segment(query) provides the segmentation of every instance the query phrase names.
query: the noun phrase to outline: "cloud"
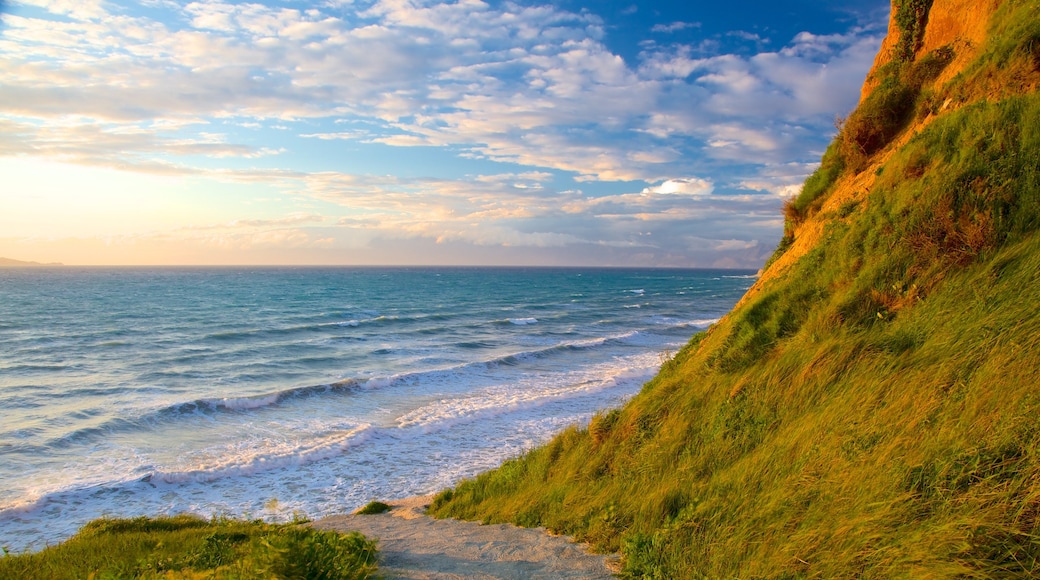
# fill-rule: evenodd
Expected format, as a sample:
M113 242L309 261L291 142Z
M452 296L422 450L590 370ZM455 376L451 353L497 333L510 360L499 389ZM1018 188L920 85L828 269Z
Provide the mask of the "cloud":
M281 218L257 218L237 219L226 223L197 226L188 226L182 229L186 231L211 230L225 230L267 228L320 223L326 221L326 217L320 214L295 212Z
M771 41L767 38L764 38L758 34L745 31L732 31L727 33L727 36L758 44L767 44Z
M559 7L482 1L382 0L321 4L309 9L213 1L151 3L148 10L117 2L24 0L39 9L5 17L0 44L0 156L26 156L161 175L191 176L205 182L270 188L319 208L290 217L224 221L225 230L299 230L316 244L329 228L354 232L351 245L379 239L441 240L444 247L467 243L489 246L636 248L675 262L668 246L711 249L714 245L685 238L692 227L706 240L757 240L756 227L778 228L778 199L798 185L822 150L834 116L855 104L860 83L881 39L883 22L832 35L799 34L781 46L751 54L723 54L710 39L684 44L660 35L633 59L625 60L605 43L604 22L590 11L571 12ZM370 175L357 170L375 146L398 147L402 160L431 149L460 162L450 168L429 162L395 176ZM662 35L698 28L698 23L678 21L655 26L651 32ZM743 39L762 44L766 40L744 33ZM274 129L285 131L275 142L268 139Z
M642 193L647 194L686 195L697 196L710 194L714 190L714 186L710 181L697 178L680 178L676 179L670 179L665 181L659 185L643 189Z
M360 22L323 13L252 4L193 2L182 9L191 26L181 29L142 17L97 18L101 3L87 11L93 16L60 24L41 19L19 18L12 24L7 56L0 59L14 79L0 93L0 102L10 113L43 120L73 114L99 122L138 123L156 117L215 117L235 115L265 119L326 118L349 115L391 124L397 132L367 137L373 142L396 146L457 146L491 160L558 169L592 180L647 179L662 171L657 166L697 151L697 144L721 140L700 130L705 117L714 123L781 113L797 125L819 128L821 109L830 117L852 94L835 90L853 75L861 75L880 38L876 30L856 29L845 35L800 34L781 50L748 57L729 55L695 59L693 47L680 45L644 53L635 69L601 43L602 24L595 15L571 13L548 6L495 8L476 0L446 3L383 0L358 13ZM349 132L311 132L306 137L353 139L362 135ZM654 122L665 117L691 118L665 130ZM659 32L694 27L695 23L678 22L657 27ZM667 156L632 151L669 149ZM107 79L101 85L83 79Z
M699 28L702 24L695 22L690 22L676 21L669 24L657 24L652 27L651 31L657 33L672 33L692 28Z
M338 131L340 132L324 133L301 134L300 137L305 138L314 138L322 140L357 140L366 139L371 137L371 133L364 131Z

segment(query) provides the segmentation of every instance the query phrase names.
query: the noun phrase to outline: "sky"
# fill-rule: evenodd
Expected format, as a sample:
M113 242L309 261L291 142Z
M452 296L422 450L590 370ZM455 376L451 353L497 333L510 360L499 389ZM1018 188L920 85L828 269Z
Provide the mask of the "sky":
M782 235L781 202L796 193L835 133L835 118L852 110L887 27L888 0L595 1L591 0L347 0L234 2L229 0L0 0L0 256L23 260L101 265L243 264L648 266L759 268Z

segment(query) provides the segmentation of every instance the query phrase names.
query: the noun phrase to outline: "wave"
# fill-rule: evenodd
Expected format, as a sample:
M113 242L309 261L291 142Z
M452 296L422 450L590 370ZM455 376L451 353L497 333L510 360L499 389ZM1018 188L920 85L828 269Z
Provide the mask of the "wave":
M531 317L525 318L513 318L505 319L508 323L521 326L534 324L538 323L538 319Z
M307 334L319 334L333 332L343 329L371 326L380 327L428 322L443 322L457 319L457 314L440 313L397 315L381 315L377 313L369 313L371 317L363 318L350 318L345 320L329 321L317 321L308 323L266 328L243 328L223 330L205 335L202 341L232 342L249 340L257 338L278 337Z
M80 365L52 364L38 364L27 363L23 364L17 364L3 368L4 372L14 373L19 372L28 373L54 371L66 371L74 369L81 368Z
M271 393L239 397L219 398L205 398L169 406L154 412L158 416L192 414L202 412L214 412L251 410L276 405L294 399L298 399L327 394L340 394L356 388L363 382L359 379L349 378L327 384L292 388Z
M695 319L691 320L683 320L661 316L650 320L655 324L677 329L682 328L706 328L718 322L720 318Z
M140 481L153 484L160 482L172 484L191 482L210 482L226 478L252 475L261 472L299 466L331 458L340 455L348 449L362 444L372 435L375 428L370 424L363 424L358 426L317 435L310 442L276 443L269 442L265 445L249 446L221 458L204 461L195 467L172 470L156 469L141 477Z
M197 459L193 466L190 457L186 466L169 469L158 468L148 465L124 469L120 475L86 476L56 489L39 488L17 500L0 504L0 519L30 512L52 503L69 503L72 497L96 495L99 490L111 491L128 485L149 484L153 486L160 484L206 483L228 478L254 475L259 473L300 466L340 456L349 449L362 445L380 429L366 423L314 434L306 441L286 442L273 442L266 440L259 444L230 445L224 449L211 449L215 454L207 458Z
M301 399L328 394L342 394L356 388L365 381L351 378L328 384L293 388L270 393L239 397L217 398L201 398L186 402L172 404L149 412L136 418L112 418L98 426L79 429L70 433L45 443L43 447L54 449L62 449L104 438L114 434L148 429L158 423L168 423L188 416L209 415L224 413L241 413L281 404L294 399Z
M453 344L456 348L469 349L486 349L495 348L497 344L490 342L476 340L474 341L466 341Z
M580 373L567 373L557 384L547 383L543 380L520 389L515 385L490 387L466 396L441 399L399 416L395 423L400 430L416 429L424 435L463 424L536 408L552 402L589 395L637 381L642 382L649 378L660 364L659 358L653 354L644 354L636 357L630 357L623 363L614 362L597 365Z
M441 382L445 379L473 373L481 374L498 368L515 367L530 361L606 346L637 343L646 333L638 329L600 337L559 342L544 347L520 351L475 361L379 376L347 378L330 383L299 387L245 396L200 398L171 404L131 418L120 417L108 419L100 425L82 428L44 443L40 446L45 449L64 449L97 441L118 433L145 431L160 425L197 417L212 417L224 414L242 414L316 397L345 395L357 389L384 389L403 383ZM465 348L472 350L493 347L482 343L475 343ZM707 321L690 321L689 325L698 326ZM681 327L686 323L679 323L672 326Z
M724 275L720 278L727 279L755 279L759 278L759 274L750 274L746 275Z

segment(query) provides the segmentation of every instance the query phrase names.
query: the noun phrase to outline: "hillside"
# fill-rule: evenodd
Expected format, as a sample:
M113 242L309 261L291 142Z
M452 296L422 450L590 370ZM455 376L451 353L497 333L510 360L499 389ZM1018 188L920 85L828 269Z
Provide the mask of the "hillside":
M596 416L587 429L571 428L545 445L439 495L430 511L436 515L546 527L622 554L625 576L668 578L811 578L815 577L926 578L1040 577L1040 155L1040 5L1034 0L895 0L889 34L864 86L863 96L799 196L786 205L786 235L755 286L725 319L692 339L626 407Z

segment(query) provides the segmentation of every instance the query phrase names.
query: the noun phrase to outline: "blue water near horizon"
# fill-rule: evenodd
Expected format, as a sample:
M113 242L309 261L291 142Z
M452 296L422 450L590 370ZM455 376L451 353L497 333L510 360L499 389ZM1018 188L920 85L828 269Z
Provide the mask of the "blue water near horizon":
M728 311L756 279L752 271L712 270L556 268L251 268L62 268L0 269L0 544L18 552L60 542L92 518L183 513L285 520L301 513L313 518L351 511L371 500L433 493L543 442L570 424L584 424L595 412L624 402L655 374L663 359Z

